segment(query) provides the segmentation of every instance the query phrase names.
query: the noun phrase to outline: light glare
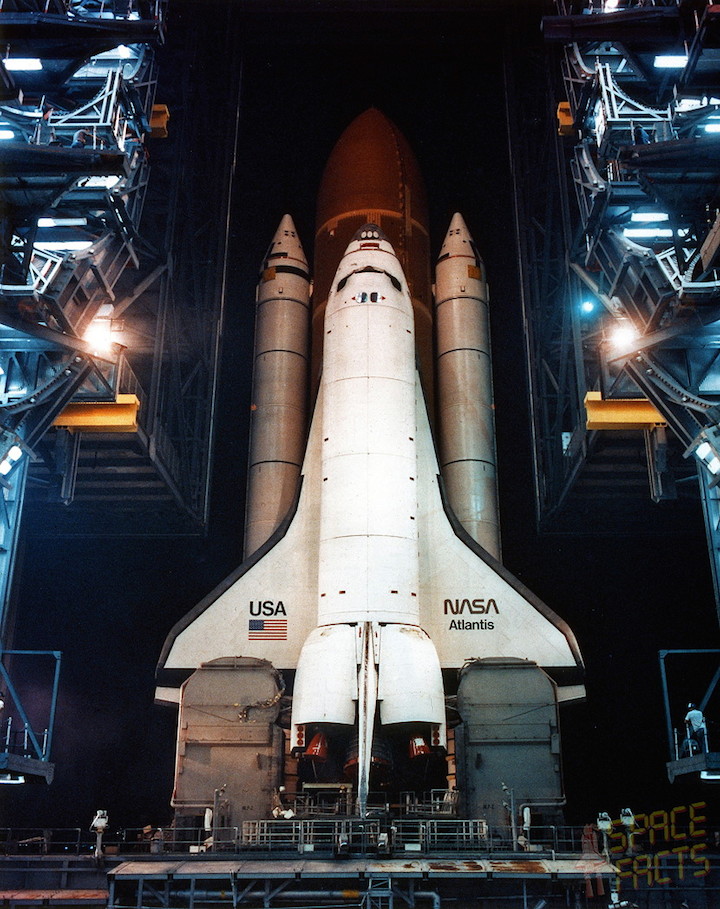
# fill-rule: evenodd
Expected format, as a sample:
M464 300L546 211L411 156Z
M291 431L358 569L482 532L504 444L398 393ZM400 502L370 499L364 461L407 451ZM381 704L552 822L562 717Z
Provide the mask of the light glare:
M101 353L108 353L112 349L111 330L111 321L107 319L93 321L88 328L84 335L84 340L88 342L93 348L93 352L96 356Z
M684 68L687 63L688 59L687 55L657 55L654 60L654 68L675 68L680 69Z
M637 337L637 332L631 325L621 325L615 327L611 333L611 341L614 347L621 349L631 344Z
M88 178L80 184L80 189L97 187L106 188L112 188L118 184L120 180L119 175L100 175L98 176L93 176Z
M622 231L624 236L630 238L670 238L674 235L672 229L666 228L626 228Z
M669 214L662 212L634 212L631 216L631 221L638 222L652 222L665 221L669 220Z
M3 60L6 70L11 71L38 71L42 70L42 61L38 58L6 58Z
M45 228L61 226L68 227L83 226L87 226L87 218L62 218L42 217L38 219L38 227Z
M713 450L710 445L707 441L703 441L696 450L696 454L699 458L704 460L708 454Z
M93 245L93 241L37 241L34 245L35 248L51 251L80 251L88 249Z

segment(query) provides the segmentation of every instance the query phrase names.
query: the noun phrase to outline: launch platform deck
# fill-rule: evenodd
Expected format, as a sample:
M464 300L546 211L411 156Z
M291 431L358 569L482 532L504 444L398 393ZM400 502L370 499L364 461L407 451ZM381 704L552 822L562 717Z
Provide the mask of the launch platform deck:
M438 908L441 904L445 887L451 888L456 901L459 894L472 893L476 897L485 888L488 894L522 897L547 895L552 891L586 885L588 881L614 878L616 869L602 858L579 855L552 858L545 856L533 858L516 854L500 859L413 859L398 857L319 859L303 858L240 860L233 859L147 860L123 862L109 872L109 909L124 909L136 906L170 907L182 902L191 906L232 902L233 907L246 903L261 903L266 907L288 900L334 901L346 900L352 903L392 905L393 895L412 907L417 899L430 901Z
M135 880L158 880L173 881L186 880L245 881L265 878L295 880L338 878L351 878L363 879L381 875L421 880L436 878L451 878L470 877L475 879L530 878L579 879L588 874L615 874L614 866L602 859L591 859L578 855L556 859L519 857L496 859L467 859L409 860L405 858L319 860L315 859L261 860L194 860L128 861L109 872L111 882Z
M0 905L9 909L19 906L106 906L109 894L107 890L45 889L47 890L0 890Z

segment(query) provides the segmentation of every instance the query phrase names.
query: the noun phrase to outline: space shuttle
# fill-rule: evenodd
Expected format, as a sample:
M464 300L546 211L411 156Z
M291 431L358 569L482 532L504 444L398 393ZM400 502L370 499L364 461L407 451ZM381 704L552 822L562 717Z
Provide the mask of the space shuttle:
M244 562L170 631L159 662L157 701L182 706L189 678L202 666L263 663L282 681L259 704L285 703L287 752L317 769L333 751L340 755L334 771L355 780L359 816L366 814L371 788L396 760L406 766L409 756L445 756L450 728L458 723L455 677L468 665L536 667L548 680L558 702L582 698L583 663L571 629L506 569L501 563L487 287L484 265L461 214L454 214L442 246L431 286L427 211L420 170L404 137L384 115L373 108L358 117L342 135L330 157L319 191L314 282L291 216L284 216L262 264L258 289ZM243 696L231 692L227 705L242 703Z

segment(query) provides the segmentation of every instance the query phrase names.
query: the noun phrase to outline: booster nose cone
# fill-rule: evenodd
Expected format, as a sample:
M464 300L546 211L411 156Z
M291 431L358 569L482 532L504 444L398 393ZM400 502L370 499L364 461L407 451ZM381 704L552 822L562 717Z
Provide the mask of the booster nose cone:
M473 260L476 267L483 273L475 276L484 280L484 266L478 250L463 218L460 213L455 213L443 242L438 259L438 265L450 258L459 257L469 258Z
M274 267L282 271L290 271L284 265L294 268L304 277L309 278L309 269L307 260L292 218L289 214L285 214L282 219L264 258L261 269L261 279L267 270Z

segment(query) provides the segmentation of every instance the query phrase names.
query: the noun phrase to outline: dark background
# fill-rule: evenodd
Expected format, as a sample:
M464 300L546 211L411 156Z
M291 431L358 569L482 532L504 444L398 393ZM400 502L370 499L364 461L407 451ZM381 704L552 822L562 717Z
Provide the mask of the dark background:
M315 198L325 160L344 127L369 105L377 106L399 126L415 152L427 183L434 257L454 211L462 212L484 258L490 284L504 564L573 627L587 664L587 702L563 709L562 722L568 822L583 823L605 810L615 817L623 806L645 813L697 801L718 802L711 785L668 783L663 762L668 758L657 650L719 645L702 517L693 536L627 538L595 536L590 521L575 536L536 536L522 318L506 125L503 56L510 52L521 75L540 48L539 16L552 10L536 2L479 5L472 10L446 3L444 12L416 3L405 12L331 4L305 4L292 14L264 4L171 1L167 48L160 53L161 81L157 101L174 97L173 72L162 65L190 35L213 90L201 99L222 117L233 117L233 55L242 60L240 126L230 251L219 426L215 457L212 518L206 540L24 540L17 587L18 620L14 647L62 650L63 662L53 755L57 777L51 786L4 787L0 795L0 825L87 827L97 807L108 809L112 828L169 823L173 769L175 712L153 705L154 667L170 627L240 562L252 348L254 284L261 259L284 212L291 212L311 262ZM681 721L683 702L700 697L712 673L710 666L675 662L672 696ZM38 700L44 698L46 680L40 672L35 679ZM709 729L720 741L720 724Z

